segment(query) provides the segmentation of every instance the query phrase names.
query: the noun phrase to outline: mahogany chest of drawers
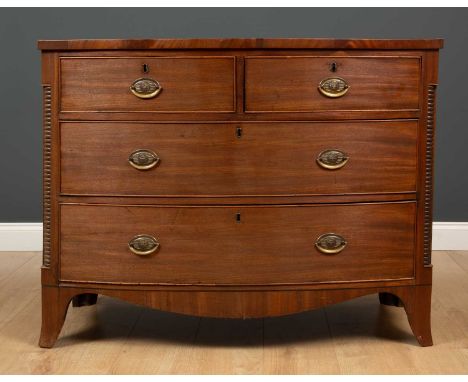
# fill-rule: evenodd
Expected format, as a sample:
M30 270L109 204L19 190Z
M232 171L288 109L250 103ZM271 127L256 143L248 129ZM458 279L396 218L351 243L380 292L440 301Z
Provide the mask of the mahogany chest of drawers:
M44 245L42 275L43 316L40 346L52 347L60 333L70 301L76 306L95 303L98 293L167 311L202 316L244 318L284 315L316 308L369 294L379 294L381 304L404 306L412 331L422 346L430 345L432 185L433 145L438 54L443 40L230 39L192 40L92 40L40 41L42 64L44 151Z

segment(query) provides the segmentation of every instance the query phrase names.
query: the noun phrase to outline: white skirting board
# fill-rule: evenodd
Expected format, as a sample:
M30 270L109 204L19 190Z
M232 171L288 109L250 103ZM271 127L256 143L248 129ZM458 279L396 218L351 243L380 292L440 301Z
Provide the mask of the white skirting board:
M433 227L432 250L468 250L468 222L433 222Z
M0 251L42 251L42 223L0 223ZM468 222L433 222L433 242L432 244L433 250L468 250Z
M43 234L42 229L43 223L0 223L0 251L42 251L42 246Z

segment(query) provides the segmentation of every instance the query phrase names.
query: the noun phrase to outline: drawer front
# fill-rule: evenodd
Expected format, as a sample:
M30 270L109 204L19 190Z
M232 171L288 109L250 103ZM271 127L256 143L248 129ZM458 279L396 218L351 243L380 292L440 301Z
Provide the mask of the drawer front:
M284 284L413 278L413 266L415 203L391 203L352 205L249 207L159 207L61 205L61 280L93 282L188 284ZM322 239L319 250L316 242L319 237L330 232L340 236L340 241ZM148 235L152 238L138 244L138 235ZM134 254L129 247L129 242L137 252L155 252L145 255ZM320 252L329 249L341 252L332 254Z
M202 112L206 111L217 112L231 112L235 110L235 57L201 57L121 58L113 57L111 58L61 58L61 111L142 112ZM143 72L144 65L147 65L148 73ZM153 81L138 81L142 77Z
M417 121L388 122L297 123L189 124L123 123L61 123L61 192L67 194L151 195L165 196L240 195L282 195L393 192L416 191L417 145ZM137 170L129 161L129 157L139 149L148 150L140 155L157 155L157 159L149 157L155 167ZM343 152L343 161L333 162L333 153ZM331 165L337 169L328 169L327 164Z
M326 57L269 57L247 58L245 71L246 83L245 98L246 112L303 112L326 111L354 111L377 110L419 109L420 58L414 57L337 57L330 56ZM336 63L336 71L331 71L332 63ZM322 93L318 88L322 82Z

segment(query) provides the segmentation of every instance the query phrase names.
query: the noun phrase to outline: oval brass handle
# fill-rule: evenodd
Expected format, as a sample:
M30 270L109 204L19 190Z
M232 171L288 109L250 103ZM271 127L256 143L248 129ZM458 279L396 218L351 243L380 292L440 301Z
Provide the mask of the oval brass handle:
M347 243L345 239L341 236L337 234L331 233L327 233L318 237L315 243L316 248L321 252L325 254L336 254L342 251L346 247Z
M157 154L150 150L144 149L138 149L130 154L128 160L131 166L139 170L148 170L154 167L159 163L160 159Z
M139 98L144 99L148 99L156 97L162 90L162 88L158 81L148 78L140 78L135 80L130 87L132 93Z
M158 241L154 237L145 234L141 234L134 237L129 241L128 246L131 252L137 255L142 256L146 256L151 254L158 250L160 245Z
M318 89L320 93L327 97L332 98L336 98L344 96L346 94L350 87L345 80L339 77L330 77L332 78L327 78L323 80L319 83Z
M348 162L349 158L345 152L335 149L329 149L323 151L318 155L317 159L317 163L322 167L329 170L335 170L340 168L344 166Z

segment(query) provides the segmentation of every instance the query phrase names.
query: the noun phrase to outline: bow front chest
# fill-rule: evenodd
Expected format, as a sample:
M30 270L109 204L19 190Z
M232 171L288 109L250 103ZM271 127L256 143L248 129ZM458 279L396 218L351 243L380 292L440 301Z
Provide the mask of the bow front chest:
M99 293L167 311L200 316L246 318L287 315L370 294L379 294L380 303L405 307L412 331L421 345L431 345L430 318L432 272L431 261L432 189L433 145L438 52L443 40L230 39L199 39L195 40L90 40L40 41L42 64L44 155L44 243L42 277L43 319L40 346L52 347L58 337L70 301L75 306L94 304Z

